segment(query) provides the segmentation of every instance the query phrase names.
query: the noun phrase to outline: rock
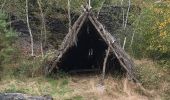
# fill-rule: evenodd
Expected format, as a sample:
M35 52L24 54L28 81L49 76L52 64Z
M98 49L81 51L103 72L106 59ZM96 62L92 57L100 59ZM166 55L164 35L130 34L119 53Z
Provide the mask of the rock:
M54 99L50 96L30 96L26 94L18 93L0 93L0 100L52 100Z

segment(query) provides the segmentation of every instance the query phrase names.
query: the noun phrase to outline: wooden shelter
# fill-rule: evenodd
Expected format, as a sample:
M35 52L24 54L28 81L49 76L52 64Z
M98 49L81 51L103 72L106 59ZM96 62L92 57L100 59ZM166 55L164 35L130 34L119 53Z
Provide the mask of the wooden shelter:
M47 66L45 72L46 70L46 74L48 74L55 70L60 69L66 70L75 69L99 69L102 73L103 71L103 79L105 74L105 70L108 68L112 68L121 70L125 72L129 77L135 81L138 81L135 77L134 70L133 71L134 64L133 62L125 51L120 47L116 41L116 39L107 31L106 31L104 27L97 19L92 13L91 9L87 8L84 8L84 12L81 14L72 27L70 31L65 37L59 49L59 52L53 60L51 61L50 66ZM114 63L116 62L117 64Z

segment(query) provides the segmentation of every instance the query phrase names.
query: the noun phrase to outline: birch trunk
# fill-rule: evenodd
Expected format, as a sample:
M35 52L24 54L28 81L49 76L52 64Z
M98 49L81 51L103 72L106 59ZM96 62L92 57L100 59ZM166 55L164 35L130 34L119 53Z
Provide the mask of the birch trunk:
M44 16L41 4L42 3L41 0L37 0L37 1L39 8L42 21L41 26L42 26L41 29L41 52L43 58L44 56L44 52L43 47L46 46L47 38L46 25ZM43 34L44 32L44 36L45 36L43 40Z
M69 26L69 34L71 30L71 23L72 25L71 21L71 17L70 4L70 0L68 0L68 14Z
M129 6L127 11L126 18L124 24L124 31L126 29L128 20L129 13L130 9L131 1L129 0ZM123 46L123 50L125 48L126 42L127 41L126 32L125 35ZM123 1L124 0L122 0L122 1Z
M29 20L28 7L28 0L26 0L26 13L27 25L30 36L31 46L31 56L34 56L34 45L32 32L30 26Z

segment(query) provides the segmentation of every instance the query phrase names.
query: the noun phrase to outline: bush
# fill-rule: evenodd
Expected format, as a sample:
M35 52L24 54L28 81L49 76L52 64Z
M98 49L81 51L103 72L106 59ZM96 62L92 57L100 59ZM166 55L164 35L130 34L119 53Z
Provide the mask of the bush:
M136 37L134 41L133 49L135 53L134 54L138 56L144 57L148 57L159 60L159 59L166 58L170 58L169 54L170 52L170 13L169 15L170 9L170 4L165 1L164 1L160 3L151 4L153 5L146 4L148 5L142 9L141 12L140 19L138 19L137 23L134 23Z
M14 41L16 38L16 33L10 29L7 28L7 21L6 23L7 18L7 14L5 12L1 11L0 12L0 78L1 78L3 74L3 71L5 64L9 63L8 64L12 62L10 61L13 61L15 50L13 46Z
M159 82L163 82L168 80L164 78L166 78L169 76L164 76L167 74L163 74L163 70L164 69L160 68L160 65L156 63L149 60L140 60L140 63L137 64L135 68L136 70L137 78L144 87L148 89L157 89L159 88L161 83Z
M21 78L26 77L30 77L41 76L43 74L42 65L42 60L43 62L42 58L40 58L36 57L38 58L28 59L21 59L21 61L19 61L19 66L16 68L14 68L13 75L16 77Z

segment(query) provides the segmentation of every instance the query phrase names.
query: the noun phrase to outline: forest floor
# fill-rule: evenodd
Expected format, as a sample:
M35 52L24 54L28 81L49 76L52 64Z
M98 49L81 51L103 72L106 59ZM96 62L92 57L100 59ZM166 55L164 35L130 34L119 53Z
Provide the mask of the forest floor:
M24 93L32 95L48 95L52 96L55 100L169 100L170 98L170 74L165 71L159 70L160 68L156 67L157 65L151 61L145 60L136 60L135 63L140 67L142 66L143 71L139 72L141 76L140 79L142 82L143 86L145 89L142 88L136 84L127 80L126 78L122 78L114 76L108 75L106 77L104 86L99 85L100 79L100 75L98 74L86 74L68 75L64 75L60 78L46 78L42 76L37 77L29 78L22 77L18 78L11 76L7 76L3 78L4 79L0 81L0 92L15 92Z

